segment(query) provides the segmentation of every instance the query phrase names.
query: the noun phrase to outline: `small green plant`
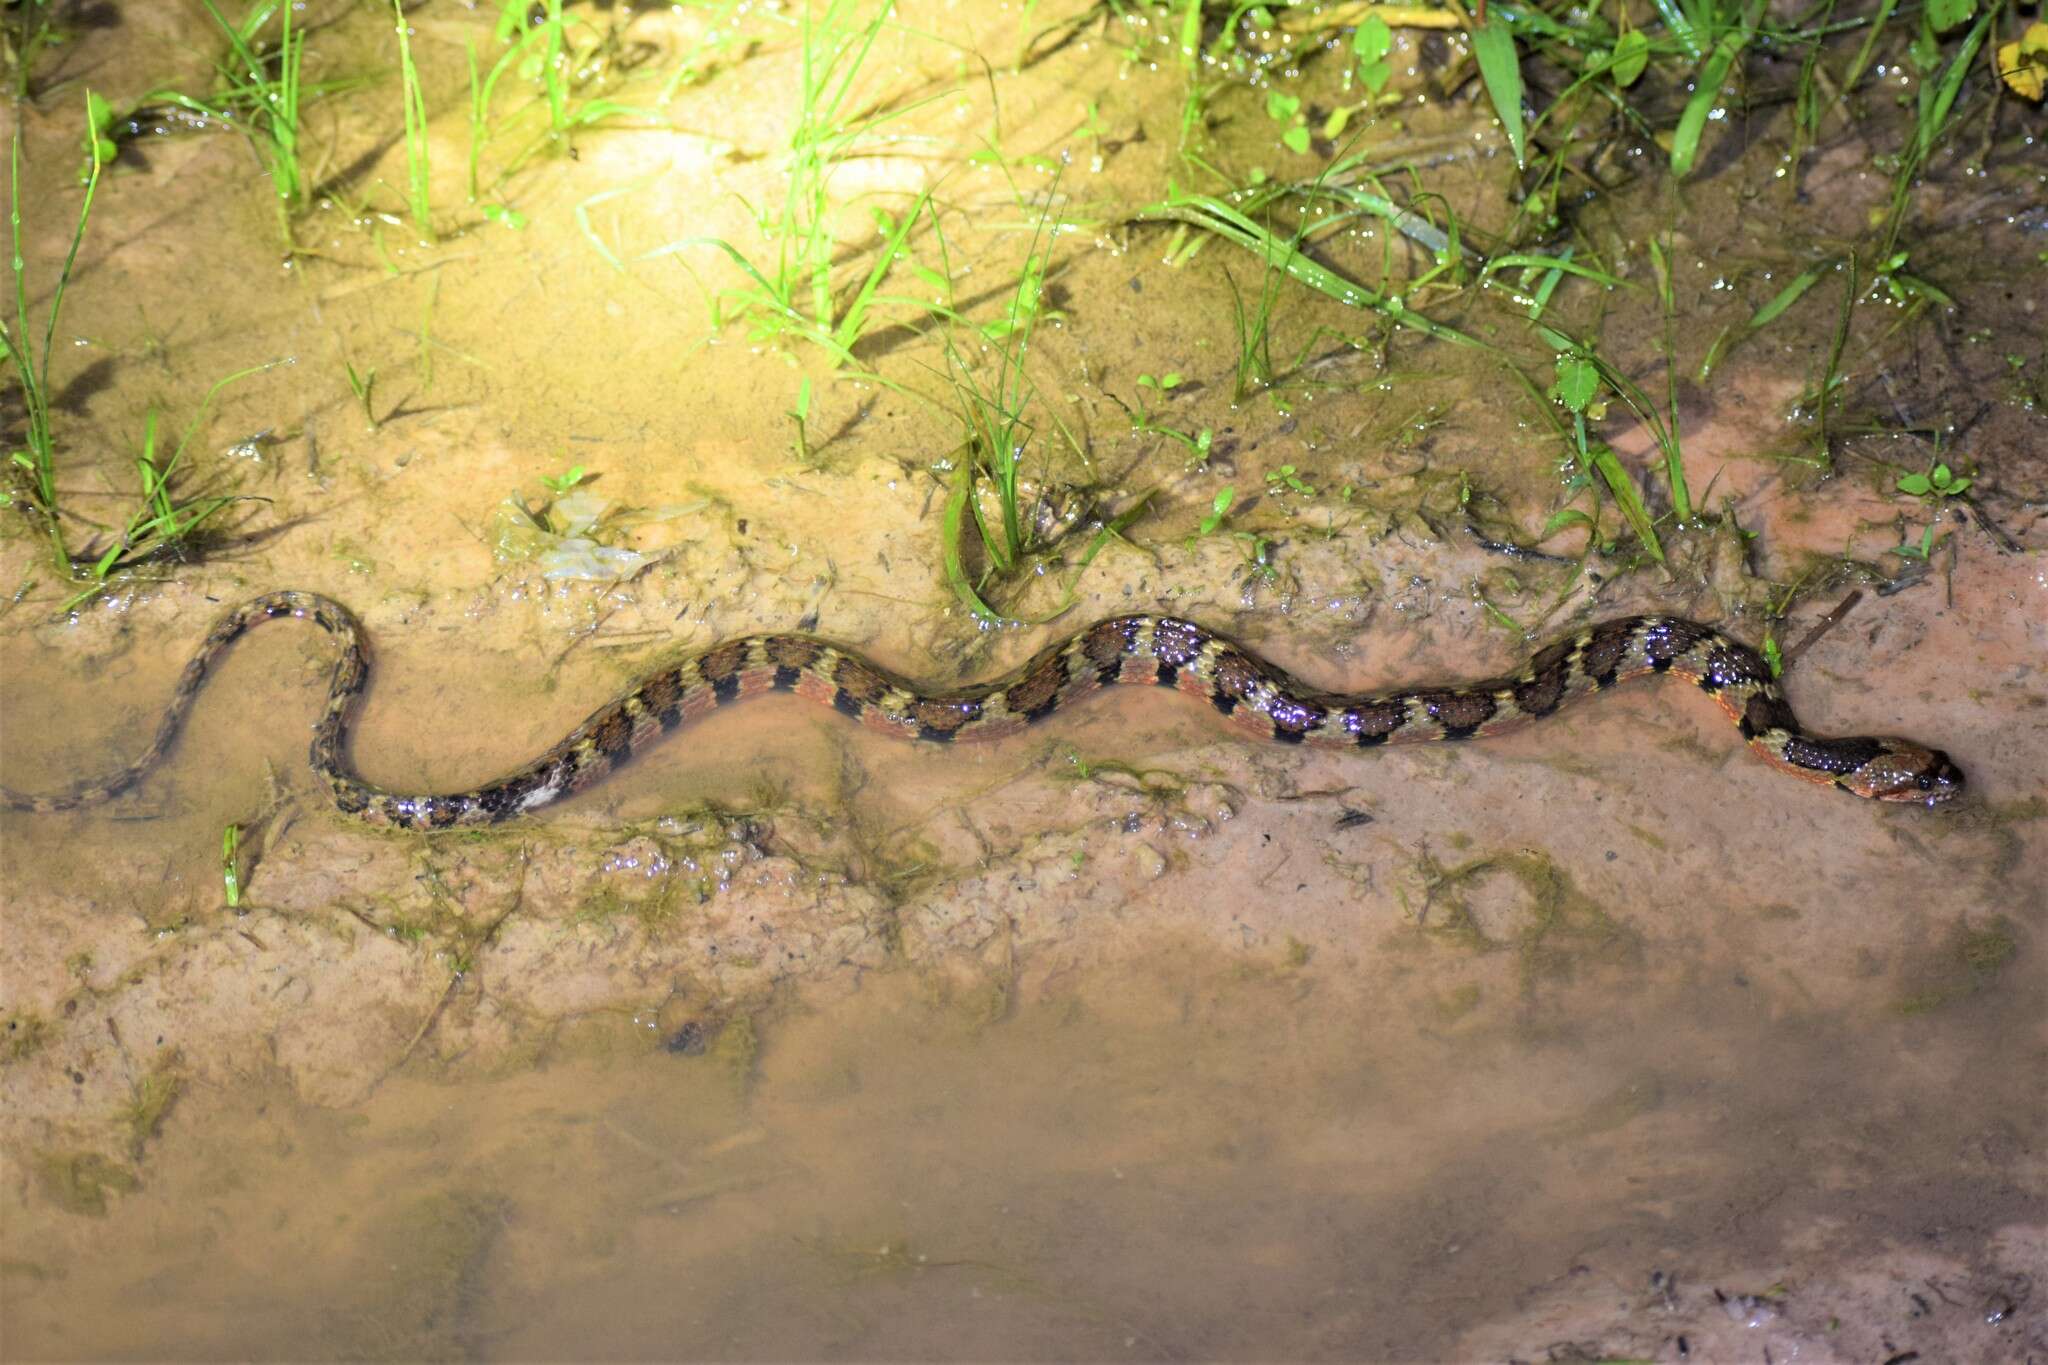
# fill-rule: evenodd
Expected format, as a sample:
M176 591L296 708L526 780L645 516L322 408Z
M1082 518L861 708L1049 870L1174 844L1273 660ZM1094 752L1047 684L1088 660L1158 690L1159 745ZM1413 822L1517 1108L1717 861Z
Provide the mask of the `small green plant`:
M106 99L89 90L87 96L87 131L85 139L86 159L79 172L79 182L83 184L90 180L95 163L104 164L112 161L118 156L119 146L112 135L115 116Z
M1052 240L1057 182L1034 231L1018 281L1001 316L973 330L971 344L994 353L992 383L949 331L945 343L947 376L955 395L954 417L964 434L941 527L943 571L957 598L982 620L1004 619L981 594L988 581L1017 575L1044 547L1039 531L1025 517L1021 494L1025 457L1037 430L1027 416L1037 394L1025 364L1034 330L1046 313L1044 287ZM973 521L987 564L978 584L965 570L964 535L967 522ZM978 492L984 484L992 491L995 508L991 516ZM1100 539L1082 559L1084 566L1101 544Z
M1522 111L1525 87L1519 64L1520 58L1514 33L1505 14L1487 18L1482 7L1477 21L1466 31L1486 91L1504 130L1518 168L1526 165L1527 132Z
M1651 518L1630 475L1609 446L1589 435L1588 420L1601 420L1607 405L1597 397L1607 372L1597 358L1560 337L1567 347L1555 360L1555 381L1544 396L1544 409L1566 445L1570 474L1566 487L1568 497L1593 488L1596 475L1611 494L1648 554L1663 563L1663 550ZM1542 538L1568 526L1583 525L1597 533L1596 517L1568 506L1554 514L1541 533ZM1535 385L1517 369L1513 373L1535 395ZM1559 408L1569 415L1569 426L1555 419Z
M10 258L15 288L15 326L11 331L0 317L0 361L11 366L22 392L26 416L25 447L10 452L11 465L27 480L29 497L36 515L44 524L56 562L68 573L72 566L62 527L56 483L55 442L50 419L48 367L63 300L86 232L101 172L97 140L92 141L92 157L74 234L46 311L40 350L36 349L29 321L22 239L21 130L17 119L11 144L9 217L12 247ZM86 92L88 127L92 125L93 94ZM0 490L0 499L13 503L14 495Z
M1284 276L1269 264L1261 273L1260 297L1256 308L1248 315L1234 276L1227 269L1224 273L1232 292L1234 333L1237 343L1233 402L1242 402L1253 389L1273 382L1275 375L1271 349L1271 321Z
M43 51L64 41L64 34L51 20L51 0L16 0L13 15L0 20L0 58L11 71L14 97L19 102L27 101L31 93L33 69Z
M1925 473L1912 473L1901 476L1897 481L1897 490L1934 502L1944 498L1960 496L1973 484L1973 477L1956 477L1946 463L1937 462Z
M227 40L230 57L216 64L222 94L216 98L228 107L246 113L243 123L270 173L287 242L290 238L290 217L305 205L306 191L299 146L304 36L293 27L294 7L290 0L268 0L252 6L239 25L231 24L211 0L201 2ZM274 13L282 17L276 47L265 53L258 45L258 35Z
M1766 0L1749 0L1739 17L1730 6L1719 4L1704 5L1699 12L1703 22L1685 32L1687 44L1699 61L1690 96L1672 136L1669 168L1674 179L1685 179L1694 167L1703 133L1724 97L1723 86L1747 49L1756 41L1758 27L1766 8Z
M1137 377L1136 383L1140 391L1135 412L1112 394L1107 396L1130 415L1132 432L1164 436L1184 446L1190 453L1196 466L1206 462L1213 443L1213 430L1205 427L1193 435L1155 420L1155 414L1144 399L1143 390L1149 390L1164 400L1184 383L1181 373L1169 372L1158 377L1145 372Z
M1192 551L1197 541L1215 534L1223 525L1235 501L1235 489L1233 485L1226 485L1213 496L1210 509L1201 519L1195 532L1187 538L1186 548Z
M213 385L169 456L160 459L156 448L157 414L153 408L146 414L143 447L137 458L138 496L135 508L109 544L89 559L72 563L72 576L87 584L64 608L68 611L104 591L113 576L131 571L146 563L186 552L196 531L232 504L263 500L244 494L204 494L187 497L178 491L180 467L188 445L222 388L243 378L265 371L282 362L269 362L228 375Z
M1269 491L1276 493L1291 492L1303 498L1314 498L1317 490L1302 478L1293 464L1284 464L1264 475Z
M1369 14L1353 32L1352 51L1356 61L1356 70L1359 80L1371 94L1376 95L1383 91L1391 78L1393 69L1390 57L1392 45L1392 31L1384 19L1377 15Z
M468 202L477 203L484 192L479 165L486 146L520 124L534 121L523 116L532 108L546 111L538 132L509 156L499 170L498 183L543 149L562 146L569 133L619 118L631 118L656 127L665 123L657 110L629 105L606 98L576 99L581 90L606 79L611 59L621 46L617 26L599 32L590 21L566 14L561 0L502 0L491 40L507 45L486 74L480 72L474 43L466 44L469 82ZM531 102L494 127L492 111L501 79L514 70L538 92ZM522 227L524 219L499 205L482 210L488 220ZM579 46L578 36L591 33L589 44Z
M1142 208L1134 216L1135 221L1176 222L1211 233L1256 254L1264 265L1346 306L1373 311L1392 323L1456 345L1492 351L1493 345L1413 311L1404 296L1373 289L1345 277L1300 249L1304 233L1283 237L1251 217L1238 206L1215 196L1184 193L1174 188L1167 199Z
M241 888L242 882L239 858L241 827L237 824L231 823L224 827L221 849L222 871L226 906L231 909L239 909L241 901Z
M1274 561L1275 542L1264 534L1246 530L1231 533L1242 549L1249 576L1268 583L1278 581L1279 573Z
M1907 64L1915 70L1915 117L1912 132L1894 170L1891 202L1884 222L1883 252L1891 254L1906 223L1909 198L1927 160L1954 125L1954 107L1982 45L2001 9L1988 5L1980 15L1973 0L1950 0L1922 7L1920 35L1907 48ZM1974 14L1976 19L1955 44L1945 69L1941 65L1943 36L1968 23Z
M374 409L374 387L377 375L376 366L370 366L360 373L351 362L345 360L344 365L349 388L360 406L366 421L367 429L374 432L380 425Z
M1178 372L1169 372L1156 377L1148 373L1139 375L1136 382L1140 388L1149 388L1162 396L1170 394L1183 383L1183 376Z
M301 147L302 105L308 100L361 84L355 79L306 86L303 81L304 34L295 27L295 6L283 0L258 0L237 23L229 20L213 0L200 0L225 43L225 53L214 60L214 84L209 92L198 96L165 86L151 90L120 114L101 101L90 110L87 140L101 162L112 162L122 139L135 136L149 121L145 112L171 106L209 124L241 130L272 181L281 234L288 245L292 242L291 220L307 205L308 191ZM274 39L263 36L274 17L280 25Z
M1917 543L1908 542L1894 548L1891 552L1907 559L1927 560L1935 546L1942 507L1948 499L1961 497L1975 481L1969 476L1957 476L1945 462L1937 461L1924 473L1910 473L1899 477L1895 483L1898 490L1920 499L1929 512L1929 521Z
M1300 98L1277 91L1268 91L1265 109L1269 118L1282 125L1280 140L1288 149L1298 155L1306 155L1311 147L1311 135Z
M393 0L399 55L408 174L407 204L416 230L424 241L431 243L435 240L430 191L430 156L427 141L427 121L424 96L418 72L411 53L410 30L401 0Z
M796 96L798 117L785 160L785 189L779 210L754 209L755 225L774 253L758 262L725 239L693 238L656 250L663 255L694 244L715 247L740 269L748 283L717 292L711 301L714 328L745 316L757 340L799 339L822 348L836 365L860 367L851 349L886 305L906 306L914 316L946 317L950 310L951 275L917 266L906 249L908 237L930 206L930 190L920 193L900 215L870 205L878 239L866 274L846 290L833 277L838 250L830 185L837 167L877 138L884 127L930 100L855 113L851 93L872 49L893 14L893 0L885 0L865 18L854 0L805 7L801 33L802 71ZM899 263L905 263L943 300L885 295L880 291Z
M539 476L539 482L558 497L564 495L590 477L583 466L577 465L555 476L543 475Z

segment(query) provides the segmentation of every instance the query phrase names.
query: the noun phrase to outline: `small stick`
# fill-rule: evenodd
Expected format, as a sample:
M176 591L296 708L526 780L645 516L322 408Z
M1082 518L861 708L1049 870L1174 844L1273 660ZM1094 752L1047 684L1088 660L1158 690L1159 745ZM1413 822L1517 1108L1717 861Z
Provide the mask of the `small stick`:
M1784 662L1788 666L1845 618L1848 613L1859 603L1863 594L1861 589L1854 589L1844 598L1803 637L1784 654Z

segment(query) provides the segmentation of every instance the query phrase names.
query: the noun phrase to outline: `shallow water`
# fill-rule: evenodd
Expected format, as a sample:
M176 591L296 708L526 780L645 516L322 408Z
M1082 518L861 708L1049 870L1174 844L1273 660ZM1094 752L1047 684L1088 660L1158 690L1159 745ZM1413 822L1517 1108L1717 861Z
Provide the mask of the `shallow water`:
M1693 688L1640 685L1487 742L1337 754L1249 744L1186 696L1099 697L1021 738L939 751L891 742L793 697L717 713L540 818L474 836L388 836L337 817L303 768L329 660L318 634L286 622L251 634L215 671L171 760L108 807L0 823L0 1344L10 1357L1751 1359L2024 1358L2045 1353L2048 908L2048 532L2039 404L2024 357L2040 323L2006 276L2039 234L2008 138L1981 180L1949 173L1924 193L1983 241L1916 240L1913 262L1961 300L1954 313L1859 309L1826 469L1799 399L1833 340L1835 303L1795 310L1695 383L1697 352L1881 207L1874 118L1780 174L1783 129L1760 111L1674 203L1652 175L1600 198L1575 243L1642 285L1653 234L1677 262L1685 470L1719 524L1667 531L1668 573L1545 524L1562 504L1554 439L1499 366L1288 291L1274 350L1306 358L1272 394L1236 399L1232 299L1258 272L1220 243L1169 266L1169 231L1124 221L1176 174L1181 85L1163 27L1100 23L1018 72L1019 15L933 6L881 40L862 97L923 104L839 174L847 242L935 186L958 306L984 322L1012 295L1044 204L1073 220L1048 272L1029 483L1087 505L1060 569L1013 590L1030 627L979 629L945 585L939 529L959 428L934 406L708 327L700 288L738 282L703 235L754 241L745 205L777 195L797 46L781 10L669 107L670 128L583 132L490 191L526 216L518 231L462 207L463 49L488 16L428 5L413 16L428 85L441 242L424 246L396 212L406 164L388 83L318 104L332 195L302 220L287 264L248 148L234 137L150 138L103 183L53 362L69 507L113 518L147 409L182 424L222 373L291 358L225 391L190 456L205 476L252 495L216 552L66 614L37 536L5 523L0 777L43 791L132 754L220 606L281 585L328 592L362 616L377 666L352 753L372 781L450 791L509 770L674 650L801 623L934 683L990 676L1095 616L1145 609L1202 618L1322 687L1355 688L1485 677L1588 621L1650 607L1718 621L1753 640L1773 607L1798 713L1823 733L1904 733L1953 753L1972 792L1947 810L1874 807L1773 773ZM1504 229L1511 167L1484 109L1436 88L1445 53L1402 48L1411 107L1368 121L1372 141L1481 227ZM654 561L622 584L562 584L495 554L506 496L579 464L641 522L614 537ZM119 101L205 72L197 17L151 6L81 35L58 69ZM27 251L45 291L75 210L73 88L23 108ZM1567 286L1555 306L1662 391L1655 292ZM1310 174L1277 145L1260 89L1223 89L1204 150L1233 173ZM1896 554L1931 514L1895 482L1931 459L1930 430L1977 487L1924 567ZM326 75L389 64L382 14L337 5L308 48ZM935 337L884 325L859 350L891 382L946 398ZM702 35L703 12L599 10L659 73ZM1618 418L1605 431L1658 512L1662 456ZM1367 224L1318 249L1373 279L1389 242ZM1080 569L1090 527L1151 491L1145 514ZM239 827L240 906L223 905L222 827ZM1500 330L1518 305L1484 297L1448 321ZM1129 416L1142 402L1156 427L1212 431L1208 461ZM806 455L788 416L803 376L815 384ZM1263 78L1330 102L1327 68ZM367 421L342 366L378 372ZM935 29L991 60L971 81Z
M1832 1317L1841 1354L1864 1357L1887 1332L1991 1356L2017 1340L1970 1318L2023 1274L2040 1241L2009 1218L2025 1199L2012 1178L2043 1114L2011 1055L1994 996L1949 1009L1940 1024L1813 997L1763 950L1737 958L1648 956L1518 1000L1405 987L1369 992L1331 952L1160 943L1139 959L1011 983L1007 1009L896 972L722 1023L669 1047L631 1047L617 1025L566 1030L540 1066L492 1081L393 1081L345 1112L311 1108L251 1082L194 1092L156 1136L147 1184L96 1223L42 1216L31 1269L17 1261L10 1283L12 1351L26 1357L209 1355L555 1358L923 1356L1476 1358L1534 1304L1599 1330L1608 1347L1665 1355L1681 1333L1708 1356L1794 1347ZM1735 1320L1715 1297L1764 1293L1773 1303ZM1941 1290L1933 1323L1911 1322L1911 1293ZM1958 1219L1992 1228L1988 1246L1953 1234ZM1885 1258L1909 1245L1926 1263L1887 1272ZM1410 948L1411 969L1441 968L1449 956Z

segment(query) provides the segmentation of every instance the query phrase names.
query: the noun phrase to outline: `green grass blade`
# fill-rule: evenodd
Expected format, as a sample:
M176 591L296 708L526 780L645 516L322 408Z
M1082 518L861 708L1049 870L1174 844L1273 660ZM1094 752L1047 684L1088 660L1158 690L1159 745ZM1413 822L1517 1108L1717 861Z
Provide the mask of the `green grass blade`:
M1651 519L1631 478L1611 449L1597 443L1586 450L1589 462L1600 475L1640 541L1658 563L1665 563L1665 555Z
M943 573L947 582L963 605L980 620L990 623L999 623L1005 619L980 597L965 572L962 548L965 514L972 500L973 460L970 452L963 447L942 516L941 541Z
M1981 16L1958 47L1934 92L1931 104L1919 120L1909 155L1916 162L1927 156L1946 129L1950 112L1975 56L1997 13L1994 8Z
M1699 380L1703 385L1708 382L1714 370L1731 350L1784 314L1817 282L1836 267L1838 258L1831 258L1802 272L1790 283L1754 312L1745 323L1722 334L1710 348L1700 367Z
M1482 278L1504 269L1517 268L1538 268L1555 274L1569 274L1590 280L1610 288L1639 288L1631 282L1595 268L1575 263L1569 257L1527 253L1507 253L1488 260L1481 272Z
M1709 116L1721 97L1722 88L1731 68L1754 38L1756 20L1761 14L1761 5L1755 5L1740 27L1722 37L1698 72L1695 88L1684 109L1674 134L1671 156L1671 170L1674 178L1683 179L1689 174L1696 160L1699 144Z
M1526 133L1522 110L1524 87L1513 33L1503 17L1496 15L1490 21L1473 26L1468 32L1486 90L1505 131L1518 169L1526 165L1525 151Z
M929 203L930 193L927 189L914 204L892 224L880 247L875 261L854 299L848 304L833 333L840 349L848 353L864 330L868 313L876 298L877 292L897 260L908 234Z
M1655 7L1663 18L1667 27L1691 59L1698 61L1704 54L1706 49L1690 17L1672 0L1654 0Z
M1205 195L1187 195L1176 192L1169 200L1145 207L1133 216L1138 221L1170 221L1186 223L1207 230L1259 255L1268 266L1279 268L1295 280L1345 305L1377 312L1394 322L1450 343L1492 351L1488 343L1409 310L1405 305L1344 277L1320 264L1221 200Z

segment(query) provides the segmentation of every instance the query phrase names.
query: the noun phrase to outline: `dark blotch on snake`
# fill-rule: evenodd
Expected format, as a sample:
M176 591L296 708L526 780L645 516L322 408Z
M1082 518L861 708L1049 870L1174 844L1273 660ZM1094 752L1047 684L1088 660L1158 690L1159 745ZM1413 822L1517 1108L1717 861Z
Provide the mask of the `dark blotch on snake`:
M1498 707L1490 691L1458 691L1418 692L1415 697L1427 714L1444 728L1445 738L1454 739L1470 738L1478 728L1496 715Z
M941 701L919 700L910 707L909 716L917 725L920 738L942 742L952 740L959 730L979 717L982 707L978 701Z
M608 714L593 730L589 740L596 751L613 762L620 761L630 752L633 726L630 718L622 707Z
M1261 677L1258 669L1247 656L1238 650L1231 648L1219 651L1215 656L1214 665L1215 686L1218 693L1240 702L1249 699Z
M1083 653L1100 672L1107 673L1130 650L1137 624L1130 618L1112 618L1089 629L1083 637Z
M1053 651L1042 655L1028 666L1024 677L1006 692L1009 708L1029 721L1041 720L1056 709L1068 672L1063 652Z
M1840 776L1854 773L1882 755L1886 750L1872 739L1860 738L1819 740L1794 735L1784 745L1784 756L1787 761L1803 768Z
M888 683L878 672L847 656L841 656L834 671L833 679L842 693L861 703L874 703L887 691Z
M1177 668L1187 666L1199 656L1205 635L1201 629L1190 622L1174 618L1162 618L1155 624L1153 636L1153 654L1164 664Z
M779 667L802 669L814 663L822 652L822 646L815 641L793 636L773 636L764 641L764 652L769 660Z
M1558 708L1564 698L1567 681L1567 669L1561 661L1554 661L1547 666L1539 668L1531 679L1525 681L1517 680L1511 685L1518 706L1533 717L1547 716Z
M1751 696L1737 725L1745 740L1751 740L1770 730L1794 730L1797 723L1788 706L1781 701L1777 701L1760 691Z
M1364 747L1385 743L1392 734L1407 723L1407 708L1398 702L1380 702L1348 709L1344 714L1343 729L1354 736L1358 745Z
M1614 686L1619 666L1634 633L1627 622L1604 623L1593 630L1580 656L1580 665L1586 676L1602 687Z

